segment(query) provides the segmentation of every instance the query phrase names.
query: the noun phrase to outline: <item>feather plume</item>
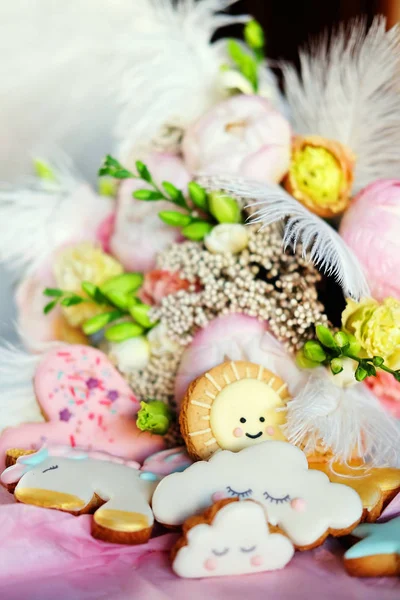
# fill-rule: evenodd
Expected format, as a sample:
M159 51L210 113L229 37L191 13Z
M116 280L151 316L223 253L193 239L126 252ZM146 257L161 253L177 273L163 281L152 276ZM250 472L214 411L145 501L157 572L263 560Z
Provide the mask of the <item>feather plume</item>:
M284 431L290 443L302 446L307 454L315 452L321 445L332 450L336 462L349 462L354 452L376 466L400 466L400 430L398 422L383 409L376 398L361 383L347 388L340 388L327 378L313 373L305 385L287 406L287 419Z
M39 422L44 420L39 407L35 399L33 383L33 378L37 367L41 359L40 355L31 355L21 350L14 346L9 345L0 348L0 378L1 382L0 397L0 431L10 426L15 426L25 422Z
M28 179L24 187L8 184L0 185L0 222L5 225L0 238L0 260L17 276L26 271L33 271L38 268L47 267L46 262L54 251L62 245L83 239L89 240L95 237L95 228L111 211L111 199L104 197L99 197L85 184L78 178L67 158L62 158L53 168L55 180L32 178Z
M300 76L292 65L284 65L283 70L286 94L294 130L299 135L317 135L338 141L347 146L355 153L357 159L355 172L354 193L377 179L398 177L400 166L400 28L399 24L387 32L385 18L376 16L368 32L365 19L354 20L347 26L343 25L330 35L326 33L319 42L314 43L309 50L300 51Z
M357 300L365 296L369 296L369 289L361 266L354 254L334 229L326 222L306 209L283 189L278 186L225 177L215 177L203 176L199 178L203 184L213 188L221 188L240 197L257 201L251 205L259 208L251 217L251 223L259 223L264 227L278 221L287 220L284 225L283 240L283 248L291 247L295 249L297 244L302 244L302 256L309 260L326 274L334 277L342 287L345 294Z

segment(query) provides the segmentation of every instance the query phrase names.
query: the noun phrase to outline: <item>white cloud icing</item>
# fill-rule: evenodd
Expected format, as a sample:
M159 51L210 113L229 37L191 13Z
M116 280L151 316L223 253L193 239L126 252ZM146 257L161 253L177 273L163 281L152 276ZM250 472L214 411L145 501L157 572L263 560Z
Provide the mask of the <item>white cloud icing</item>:
M314 470L309 470L307 460L303 452L287 442L275 441L268 441L245 449L237 453L226 451L218 451L208 462L203 461L195 463L183 472L170 475L160 482L153 497L153 510L157 521L170 525L179 525L192 515L200 513L213 503L213 495L217 493L229 497L239 495L240 499L252 499L262 503L267 512L269 522L280 527L291 538L295 545L304 546L312 544L322 536L328 529L339 530L348 528L360 519L362 512L362 503L357 493L352 489L344 485L331 483L326 475ZM305 509L300 511L294 509L292 500L301 498Z
M266 521L263 507L258 503L248 502L234 502L223 507L216 515L211 525L203 523L190 529L187 536L188 544L179 550L173 562L173 569L180 577L204 577L253 573L283 568L292 558L294 551L293 545L288 538L280 534L270 534Z

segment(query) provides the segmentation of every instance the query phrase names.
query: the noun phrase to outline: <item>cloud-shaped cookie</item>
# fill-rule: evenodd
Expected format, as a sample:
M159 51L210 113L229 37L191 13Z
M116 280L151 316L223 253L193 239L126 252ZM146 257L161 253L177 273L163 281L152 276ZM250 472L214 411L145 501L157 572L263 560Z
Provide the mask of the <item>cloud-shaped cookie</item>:
M329 533L343 535L351 531L361 518L363 505L356 491L344 485L331 483L325 474L309 469L306 457L300 449L286 442L268 441L235 453L228 451L218 451L208 462L202 461L195 463L183 472L170 475L160 482L153 497L153 511L158 522L170 525L180 525L190 516L200 513L218 499L226 497L257 500L265 507L270 524L279 526L290 538L296 547L304 549L319 545Z
M262 505L247 500L246 502L232 502L222 507L215 515L210 525L204 522L196 525L186 532L186 539L187 545L180 547L173 560L173 569L178 576L189 578L195 578L217 576L247 574L284 568L294 554L294 547L288 538L278 533L270 534Z

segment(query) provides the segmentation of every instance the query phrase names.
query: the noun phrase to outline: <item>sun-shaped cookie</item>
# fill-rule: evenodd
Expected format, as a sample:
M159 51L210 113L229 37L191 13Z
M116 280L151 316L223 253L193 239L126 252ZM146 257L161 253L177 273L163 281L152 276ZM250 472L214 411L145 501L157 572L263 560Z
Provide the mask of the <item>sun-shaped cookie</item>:
M259 365L244 361L230 361L218 365L193 381L189 387L183 401L180 416L181 431L189 453L193 458L206 460L218 449L237 451L254 444L269 440L286 440L281 428L285 421L285 411L278 410L284 408L290 396L285 382L276 375Z

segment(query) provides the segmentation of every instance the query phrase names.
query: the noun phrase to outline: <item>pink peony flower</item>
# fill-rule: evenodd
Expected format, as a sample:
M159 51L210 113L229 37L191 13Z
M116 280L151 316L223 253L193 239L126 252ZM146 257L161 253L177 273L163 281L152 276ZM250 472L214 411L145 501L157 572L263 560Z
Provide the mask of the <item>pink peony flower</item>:
M368 186L355 197L345 215L340 226L340 233L359 259L365 270L371 289L372 295L380 301L389 296L400 299L400 180L380 180Z
M181 279L178 272L171 272L164 270L153 270L145 275L144 281L139 295L141 300L146 303L152 305L161 303L162 298L168 295L173 294L183 289L187 289L191 285L187 280Z
M291 153L291 130L288 121L275 109L269 101L257 96L238 95L218 104L186 130L182 145L185 162L192 172L205 172L209 174L233 174L272 183L280 182L289 169Z
M156 254L180 239L179 229L168 226L159 219L158 212L165 210L178 210L171 203L162 201L150 202L133 199L132 194L134 190L150 188L143 180L127 179L122 182L119 188L115 224L113 233L110 239L110 248L112 253L123 265L127 271L148 271L155 267ZM169 181L180 189L184 189L190 180L190 176L181 159L174 155L170 154L153 153L144 160L157 184L161 186L163 181Z
M376 377L367 378L366 384L379 400L384 407L394 416L400 419L400 383L396 381L392 375L383 371L378 371Z

